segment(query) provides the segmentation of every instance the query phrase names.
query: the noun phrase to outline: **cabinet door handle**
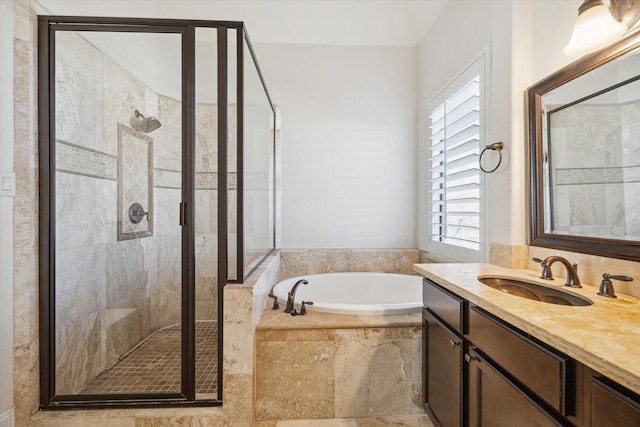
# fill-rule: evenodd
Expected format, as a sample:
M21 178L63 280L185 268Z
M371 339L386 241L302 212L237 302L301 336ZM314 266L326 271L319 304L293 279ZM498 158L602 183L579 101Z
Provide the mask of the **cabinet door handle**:
M451 347L454 348L460 344L460 342L455 342L452 338L449 342Z
M473 360L476 360L476 357L469 355L471 354L466 353L464 356L465 361L468 363L469 363Z

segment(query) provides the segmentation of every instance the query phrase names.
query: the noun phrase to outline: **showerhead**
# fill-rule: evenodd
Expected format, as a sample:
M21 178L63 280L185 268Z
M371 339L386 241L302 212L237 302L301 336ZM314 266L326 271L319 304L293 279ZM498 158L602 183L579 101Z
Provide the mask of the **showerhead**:
M135 117L132 121L132 125L137 131L145 133L149 133L159 128L161 125L160 121L154 117L146 117L136 110L134 112Z

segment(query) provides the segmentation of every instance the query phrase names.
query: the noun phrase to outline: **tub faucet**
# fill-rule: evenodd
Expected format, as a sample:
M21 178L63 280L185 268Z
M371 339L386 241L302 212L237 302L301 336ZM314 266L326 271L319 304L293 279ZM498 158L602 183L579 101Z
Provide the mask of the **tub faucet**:
M553 276L551 270L551 265L557 261L561 263L565 266L567 274L567 279L565 286L580 288L582 287L578 276L577 269L577 265L575 264L572 265L569 261L562 257L558 256L550 256L542 260L534 257L532 261L539 262L542 267L542 271L541 278L547 280L553 280Z
M286 313L290 313L294 308L295 292L296 294L297 289L300 284L304 284L304 285L308 284L308 280L302 279L296 282L288 293L287 301L285 310L283 311Z

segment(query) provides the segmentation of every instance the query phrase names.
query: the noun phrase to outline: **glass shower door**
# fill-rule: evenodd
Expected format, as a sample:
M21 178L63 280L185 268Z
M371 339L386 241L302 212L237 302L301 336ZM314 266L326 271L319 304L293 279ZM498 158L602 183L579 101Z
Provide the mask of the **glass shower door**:
M182 374L182 296L183 290L181 205L183 194L182 34L115 31L55 31L55 170L52 184L55 208L55 381L55 395L96 395L179 394L183 391Z

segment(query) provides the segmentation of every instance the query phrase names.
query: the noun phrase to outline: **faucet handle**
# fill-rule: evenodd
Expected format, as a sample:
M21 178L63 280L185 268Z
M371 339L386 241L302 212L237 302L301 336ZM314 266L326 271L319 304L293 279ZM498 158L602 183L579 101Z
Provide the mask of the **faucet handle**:
M301 308L299 313L297 314L302 315L307 315L306 305L313 305L313 302L309 301L302 301L301 304Z
M273 294L274 293L269 293L268 296L272 298L274 298L274 302L272 308L272 310L279 310L280 307L278 301L278 297Z
M539 264L542 264L543 262L543 260L539 258L535 257L534 256L531 260Z
M612 275L608 273L604 273L602 276L603 278L601 282L599 290L597 294L604 297L611 298L617 298L617 296L614 289L613 284L610 279L625 281L631 281L634 279L630 276L618 275Z
M621 275L613 275L606 273L604 273L603 276L604 279L606 275L606 278L618 280L623 281L633 281L633 278L629 276Z

